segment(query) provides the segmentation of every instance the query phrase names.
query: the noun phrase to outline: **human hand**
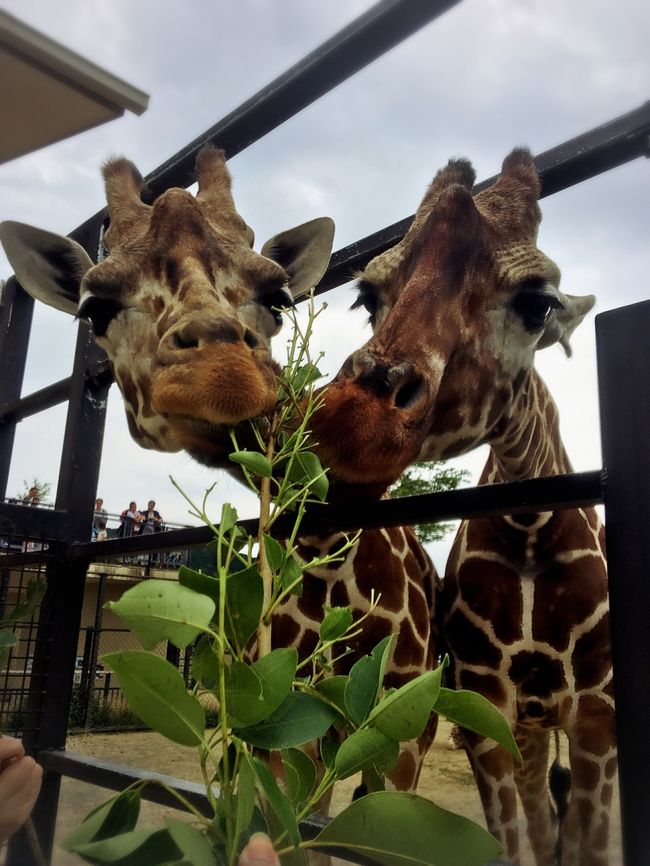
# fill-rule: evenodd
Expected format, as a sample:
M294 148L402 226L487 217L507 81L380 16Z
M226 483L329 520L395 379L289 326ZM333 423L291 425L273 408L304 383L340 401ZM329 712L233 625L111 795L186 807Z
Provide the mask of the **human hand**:
M41 787L42 769L31 757L25 756L24 747L20 741L12 737L0 736L0 843L5 841L24 824L29 816L38 796Z
M263 833L255 833L251 837L238 858L238 866L280 866L279 858L273 849L272 844L268 836Z

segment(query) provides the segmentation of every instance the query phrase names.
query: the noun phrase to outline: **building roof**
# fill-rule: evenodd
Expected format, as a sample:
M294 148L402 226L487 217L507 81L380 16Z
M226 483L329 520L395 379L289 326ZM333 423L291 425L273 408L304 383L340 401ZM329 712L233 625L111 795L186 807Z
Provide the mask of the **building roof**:
M139 115L148 107L149 96L6 13L0 9L0 163L4 162L121 116L127 109Z

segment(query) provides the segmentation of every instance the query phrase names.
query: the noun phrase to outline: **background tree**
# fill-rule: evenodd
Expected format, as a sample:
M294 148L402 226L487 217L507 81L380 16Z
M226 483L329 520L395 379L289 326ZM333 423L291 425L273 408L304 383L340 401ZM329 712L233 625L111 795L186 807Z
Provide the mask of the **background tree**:
M461 470L448 465L444 462L430 461L417 463L408 468L402 475L398 481L389 488L392 497L397 498L401 497L456 489L470 479L470 473L466 470ZM419 539L424 543L441 540L454 526L450 523L425 523L413 527Z

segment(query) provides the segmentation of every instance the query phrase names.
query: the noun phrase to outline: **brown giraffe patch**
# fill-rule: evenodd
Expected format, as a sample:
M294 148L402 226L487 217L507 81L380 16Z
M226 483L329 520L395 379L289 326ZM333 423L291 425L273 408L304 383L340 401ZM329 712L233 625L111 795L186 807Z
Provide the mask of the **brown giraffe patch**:
M453 644L456 656L461 660L468 663L483 664L489 667L498 668L503 655L499 647L492 643L486 634L468 620L464 614L457 609L447 622L445 631L449 642Z
M596 686L603 681L610 668L610 660L611 656L609 632L609 617L606 613L592 629L582 636L576 641L572 659L574 669L576 688L581 691Z
M399 639L396 644L393 656L395 664L399 666L406 666L410 664L422 665L425 660L426 650L421 641L416 634L410 621L406 619L400 632Z
M512 656L508 674L510 680L518 686L522 693L532 696L541 697L550 697L553 692L566 688L566 682L561 661L552 658L540 652L522 651Z
M580 695L578 707L578 712L588 723L583 725L576 733L575 738L579 747L585 751L598 756L604 755L612 746L615 741L614 716L609 706L597 695Z
M473 573L477 563L467 559L460 567L458 578L462 588L462 597L474 613L491 624L498 640L506 645L522 638L521 620L522 604L518 573L500 563L490 561L482 563L481 580L464 580L467 572Z
M460 676L460 684L462 688L478 692L497 706L502 706L505 701L506 694L502 681L495 675L479 674L470 670L462 670Z
M320 622L324 616L323 605L325 604L327 596L327 586L324 580L308 572L304 576L301 596L299 597L297 602L300 612L308 619Z
M539 575L535 582L533 618L533 638L548 644L559 651L566 650L574 627L583 622L606 597L606 585L604 581L599 585L594 580L594 562L592 557L585 557L575 562L553 566ZM571 598L571 604L566 603L567 596Z
M355 558L355 573L357 586L361 594L366 598L370 598L371 592L381 587L382 596L381 601L382 607L391 611L398 611L402 609L404 602L404 586L398 575L403 571L400 562L391 556L391 547L389 543L380 531L369 531L364 533L360 541L358 554Z

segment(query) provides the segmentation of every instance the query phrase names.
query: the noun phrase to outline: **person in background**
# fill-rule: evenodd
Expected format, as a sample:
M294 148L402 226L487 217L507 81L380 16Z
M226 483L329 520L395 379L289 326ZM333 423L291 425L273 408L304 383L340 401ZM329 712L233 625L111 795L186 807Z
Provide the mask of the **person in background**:
M135 501L131 501L128 508L123 511L120 516L122 521L119 533L120 537L130 537L139 531L142 520L141 513L137 510L137 505Z
M0 844L4 842L26 822L39 794L42 778L42 768L30 757L26 756L22 743L13 737L0 735Z
M163 520L160 514L155 508L155 500L148 500L147 509L139 512L142 521L141 526L141 534L146 535L161 531Z
M38 486L32 486L25 495L22 500L22 503L27 505L36 506L40 505L40 492Z
M100 522L104 522L104 529L106 528L107 520L107 513L103 506L103 498L97 498L95 504L93 525L92 528L92 540L98 540L97 538L99 531L99 526Z
M103 541L107 540L107 524L105 520L100 520L97 525L98 527L98 531L95 540L99 542L99 541Z

